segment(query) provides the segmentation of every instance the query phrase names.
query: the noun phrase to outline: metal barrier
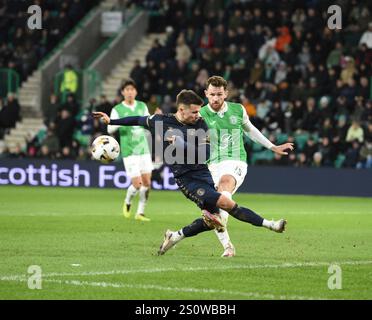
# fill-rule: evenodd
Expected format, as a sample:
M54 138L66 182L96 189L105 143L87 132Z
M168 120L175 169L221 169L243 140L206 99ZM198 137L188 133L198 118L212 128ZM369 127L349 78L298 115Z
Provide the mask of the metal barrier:
M20 77L18 73L15 70L6 68L0 68L0 96L1 98L5 98L8 94L9 93L14 93L18 94L19 87L20 83Z

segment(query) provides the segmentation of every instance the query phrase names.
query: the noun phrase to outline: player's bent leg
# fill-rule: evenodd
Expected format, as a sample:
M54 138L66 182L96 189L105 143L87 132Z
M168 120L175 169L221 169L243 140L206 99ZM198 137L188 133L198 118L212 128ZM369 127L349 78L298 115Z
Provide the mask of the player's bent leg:
M232 243L230 239L229 234L226 227L225 227L225 231L219 233L216 229L215 232L217 237L223 247L224 251L221 256L222 257L231 257L235 256L235 248ZM228 226L227 225L228 218L229 214L224 210L220 209L220 215L225 226ZM222 191L221 193L230 199L231 199L232 196L230 192L226 191ZM232 188L236 187L234 186L236 185L231 185Z
M141 175L141 178L142 184L139 190L139 201L136 215L135 219L137 220L144 221L150 221L150 219L146 217L145 218L144 210L145 212L145 207L147 203L149 195L151 183L151 173L146 173Z

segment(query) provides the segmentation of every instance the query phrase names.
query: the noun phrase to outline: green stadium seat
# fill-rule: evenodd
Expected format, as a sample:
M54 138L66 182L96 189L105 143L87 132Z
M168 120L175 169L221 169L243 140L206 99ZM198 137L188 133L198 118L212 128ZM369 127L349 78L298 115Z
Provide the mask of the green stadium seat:
M295 142L297 149L302 150L304 147L306 143L310 136L308 133L303 133L301 134L295 135L294 140L295 138Z
M280 133L276 135L276 144L282 144L287 142L288 136L288 135L284 133Z
M73 136L73 140L74 139L79 142L80 145L86 147L89 145L91 137L90 135L85 135L80 132L82 131L75 131Z
M273 152L269 150L264 150L266 151L254 152L253 152L250 158L251 159L250 164L254 165L257 161L268 162L272 161L274 158L274 154Z

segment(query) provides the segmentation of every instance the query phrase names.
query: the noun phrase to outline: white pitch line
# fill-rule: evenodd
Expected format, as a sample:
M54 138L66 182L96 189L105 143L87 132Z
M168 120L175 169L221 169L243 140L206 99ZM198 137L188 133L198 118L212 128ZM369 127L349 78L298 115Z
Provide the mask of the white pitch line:
M329 266L330 264L349 265L367 265L372 264L372 260L362 260L360 261L348 261L316 262L300 262L277 264L249 265L212 266L210 267L190 267L178 268L174 267L164 268L139 269L131 270L118 270L104 271L92 272L70 273L50 273L42 274L43 278L47 277L66 276L89 276L110 275L125 274L148 273L175 272L183 272L206 271L214 270L216 271L220 270L257 269L273 269L290 268L313 267ZM16 281L28 279L28 275L11 275L0 277L0 281Z
M155 290L177 292L205 293L214 294L224 294L231 295L240 296L248 298L263 299L282 300L326 300L329 298L318 298L301 296L264 294L253 292L244 292L238 291L224 290L205 288L195 288L185 287L181 288L177 287L173 287L154 285L138 285L118 283L98 282L93 282L73 280L65 280L47 279L42 282L48 282L68 285L83 286L89 286L107 288L119 288L149 290Z

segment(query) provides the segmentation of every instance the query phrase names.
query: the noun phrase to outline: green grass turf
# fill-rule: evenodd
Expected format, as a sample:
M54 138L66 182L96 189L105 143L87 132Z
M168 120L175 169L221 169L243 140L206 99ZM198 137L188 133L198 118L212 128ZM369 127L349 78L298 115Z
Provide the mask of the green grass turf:
M286 299L309 298L332 299L372 299L372 198L362 198L238 194L234 197L238 203L254 210L269 219L285 217L288 221L287 232L279 234L229 218L229 232L238 252L234 259L224 259L220 257L222 250L214 232L207 232L183 241L165 255L158 257L156 253L166 229L179 229L200 216L199 209L179 192L151 192L146 214L153 220L147 223L124 219L120 212L125 190L97 189L18 187L2 187L0 189L0 299ZM342 270L342 290L330 290L327 285L329 276L328 267L331 262L338 262ZM27 288L27 270L30 265L39 265L42 269L42 290L32 290Z

